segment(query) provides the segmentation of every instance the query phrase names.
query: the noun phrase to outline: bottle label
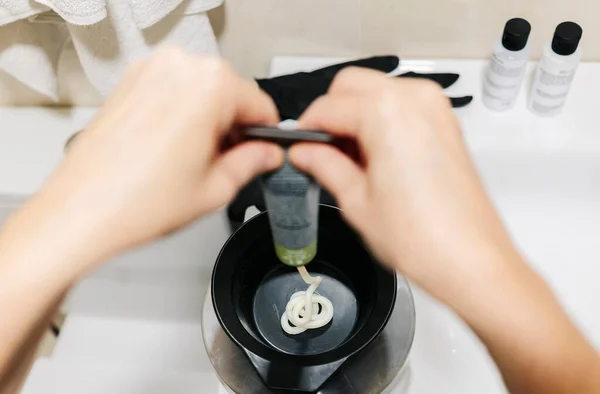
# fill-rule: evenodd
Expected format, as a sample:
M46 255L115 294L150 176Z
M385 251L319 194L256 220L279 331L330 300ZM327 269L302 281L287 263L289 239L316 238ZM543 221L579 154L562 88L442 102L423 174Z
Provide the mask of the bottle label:
M541 66L535 75L534 85L531 96L531 102L530 106L532 110L541 114L549 114L558 113L566 101L576 71L574 68L567 70L557 70L553 73Z
M545 70L541 68L540 75L540 83L547 86L566 86L570 85L573 80L575 72L574 70L566 71L561 71L559 74L555 75L549 73Z
M500 77L504 77L509 80L513 80L520 77L526 65L526 61L520 60L501 59L495 54L494 54L490 63L490 71ZM510 85L514 85L514 81L510 81Z
M547 105L544 104L534 100L531 105L533 110L539 113L543 114L547 114L559 111L563 104Z
M289 265L298 266L310 262L316 252L316 245L318 226L318 214L320 191L320 187L313 178L297 170L286 158L283 166L278 171L262 176L262 183L269 219L277 254L281 261Z
M503 59L494 54L492 58L485 77L483 90L485 102L495 109L507 109L512 105L517 96L520 89L522 78L527 64L526 60L520 59Z
M568 91L556 92L557 93L547 92L541 89L538 88L534 90L534 93L538 95L538 97L539 97L547 99L560 99L564 98L568 95Z

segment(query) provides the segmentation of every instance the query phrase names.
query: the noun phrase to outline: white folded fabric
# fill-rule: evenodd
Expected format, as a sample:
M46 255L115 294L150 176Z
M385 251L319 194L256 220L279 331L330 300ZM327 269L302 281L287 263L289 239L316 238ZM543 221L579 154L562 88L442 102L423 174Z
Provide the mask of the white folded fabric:
M75 103L79 106L96 106L103 102L103 98L95 87L91 83L87 77L81 65L81 63L70 36L62 49L58 64L58 71L59 91L61 102L66 103Z
M94 24L106 18L107 14L106 9L106 4L105 0L34 0L48 7L62 17L66 22L77 25L89 25Z
M147 29L140 29L134 21L134 16L128 0L107 0L108 10L108 17L104 20L91 26L78 26L69 24L68 28L85 73L91 82L104 97L110 92L118 82L127 68L133 60L146 57L160 45L173 44L181 46L192 52L203 54L218 54L218 45L206 13L187 14L187 8L194 2L185 2L177 9Z
M49 8L41 4L34 1L14 0L3 0L0 4L0 26L5 25L20 20L25 19L29 17L49 10Z
M0 70L7 73L17 80L34 90L56 101L59 97L58 82L56 76L58 61L63 45L68 37L68 33L63 25L34 25L25 20L11 23L0 28Z
M189 14L205 12L221 5L223 0L157 0L153 1L143 0L131 0L131 5L133 13L133 18L136 24L140 28L145 29L153 25L164 18L173 11Z
M32 89L57 101L61 92L58 86L58 62L65 43L74 46L85 75L101 95L105 96L112 90L132 61L147 56L157 47L164 44L176 44L198 54L219 54L215 36L205 11L220 5L223 0L0 0L0 69ZM66 89L72 97L73 85ZM64 64L78 64L71 61ZM69 73L62 71L61 76ZM28 18L37 23L23 19Z
M76 25L92 25L106 18L107 14L107 0L3 0L0 4L0 26L30 17L51 10L67 22ZM224 0L126 0L130 5L133 15L133 20L138 27L142 29L148 28L164 18L176 9L184 10L188 14L205 12L222 4Z

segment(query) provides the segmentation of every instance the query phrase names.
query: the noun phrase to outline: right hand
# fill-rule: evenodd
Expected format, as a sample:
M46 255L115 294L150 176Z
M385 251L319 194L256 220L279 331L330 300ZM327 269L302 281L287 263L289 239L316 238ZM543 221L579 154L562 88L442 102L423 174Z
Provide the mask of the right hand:
M348 69L338 74L328 93L316 101L299 120L299 127L325 130L336 135L354 138L360 147L366 165L360 166L337 148L315 144L298 144L291 149L290 157L295 166L311 174L334 195L345 217L358 231L382 261L404 273L434 295L447 301L447 297L473 279L488 279L507 267L505 263L493 264L509 256L519 258L484 189L463 142L460 126L440 88L428 81L390 79L379 73L360 69Z
M311 174L336 197L345 217L358 231L382 261L399 270L460 315L478 335L497 364L510 393L598 393L600 389L600 362L596 352L568 319L541 278L535 274L517 253L487 196L463 142L459 124L441 90L430 82L386 79L383 75L363 70L346 70L337 77L328 93L312 105L300 119L298 127L323 129L335 134L355 138L361 149L363 166L359 166L346 155L332 146L304 144L291 147L290 156L295 166Z

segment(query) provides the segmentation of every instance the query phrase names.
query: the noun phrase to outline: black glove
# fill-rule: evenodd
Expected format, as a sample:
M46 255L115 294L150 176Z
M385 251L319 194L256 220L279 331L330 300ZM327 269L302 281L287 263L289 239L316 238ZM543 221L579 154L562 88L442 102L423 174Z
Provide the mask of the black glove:
M337 72L348 66L364 67L388 73L395 71L399 65L399 58L395 56L381 56L344 63L324 68L311 72L304 72L267 79L256 80L260 87L271 96L277 106L281 119L297 119L315 99L326 93ZM238 229L243 222L246 209L250 206L254 205L261 211L265 210L265 203L259 180L255 179L243 188L229 206L227 211L232 232ZM398 77L423 78L431 80L446 88L454 84L458 79L460 75L451 73L437 74L421 74L409 72ZM462 107L472 102L472 96L450 98L454 107ZM332 195L323 189L320 200L322 204L335 206L336 202Z
M311 72L303 72L266 79L258 79L257 82L264 91L271 96L278 109L281 119L298 119L311 103L320 96L326 94L336 74L345 67L353 66L367 68L389 73L397 69L400 61L397 56L380 56L348 62L327 67ZM410 72L399 76L400 77L423 78L432 80L444 88L451 86L458 79L459 75L450 73L440 74L421 74ZM472 102L472 96L451 98L453 107L462 107Z

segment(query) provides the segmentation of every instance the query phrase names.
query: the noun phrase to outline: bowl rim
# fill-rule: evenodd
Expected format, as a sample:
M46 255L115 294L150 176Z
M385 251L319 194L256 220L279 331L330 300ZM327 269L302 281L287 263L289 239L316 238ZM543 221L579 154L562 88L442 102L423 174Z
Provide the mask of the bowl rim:
M394 309L397 293L397 274L377 262L375 266L375 270L379 284L375 306L371 312L371 316L362 328L338 347L322 353L307 355L295 355L279 351L263 343L249 333L240 321L231 301L230 289L215 286L218 281L218 276L223 264L223 256L234 240L243 231L247 231L252 224L260 220L266 220L267 211L263 211L245 222L240 228L231 235L222 248L217 258L212 275L211 286L212 304L219 323L228 337L240 348L271 362L293 363L302 366L313 366L329 364L348 358L361 351L373 341L383 330L387 324ZM320 204L320 209L333 209L342 221L341 209L328 205Z

